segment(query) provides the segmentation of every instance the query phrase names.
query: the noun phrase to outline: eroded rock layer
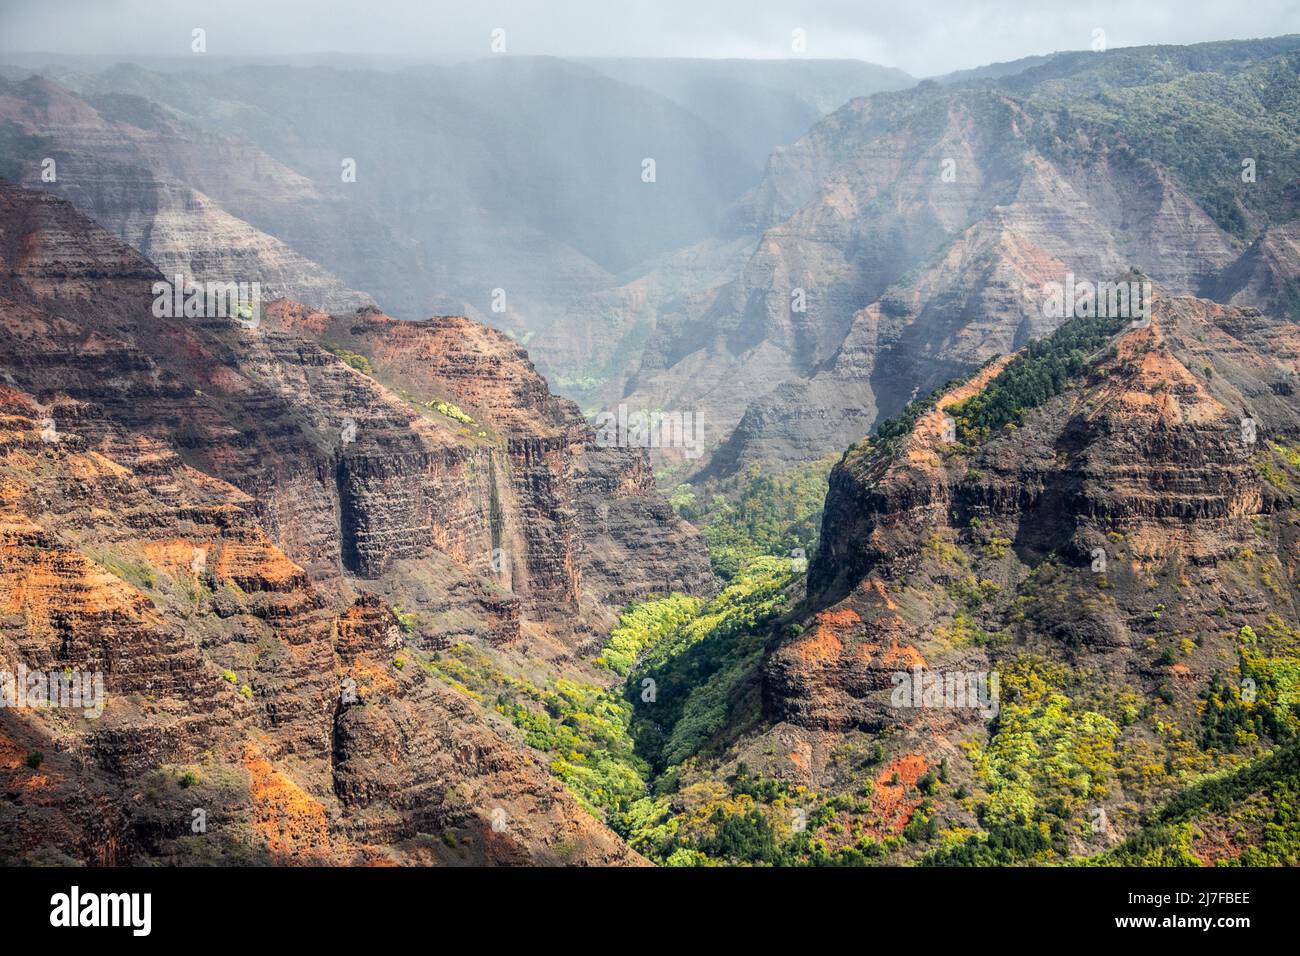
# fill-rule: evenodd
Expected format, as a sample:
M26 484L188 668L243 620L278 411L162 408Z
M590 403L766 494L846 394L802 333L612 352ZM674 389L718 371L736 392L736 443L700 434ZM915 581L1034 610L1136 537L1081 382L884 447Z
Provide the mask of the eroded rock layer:
M15 707L0 711L5 757L5 859L101 862L637 862L637 857L574 800L506 722L423 667L423 650L465 640L507 649L525 629L545 653L567 655L631 596L711 588L707 557L693 532L657 497L642 453L598 448L575 408L552 397L523 352L505 337L457 317L402 324L371 309L333 319L288 301L266 304L252 329L224 317L165 318L153 315L155 267L59 199L0 185L0 530L0 653L5 671L98 673L105 681L102 714Z

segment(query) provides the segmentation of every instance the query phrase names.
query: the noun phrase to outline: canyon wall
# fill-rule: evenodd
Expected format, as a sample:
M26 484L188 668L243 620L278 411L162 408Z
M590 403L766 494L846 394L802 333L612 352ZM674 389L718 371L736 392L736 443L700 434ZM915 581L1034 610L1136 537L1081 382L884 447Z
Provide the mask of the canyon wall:
M636 862L635 857L576 802L501 719L425 672L418 653L459 639L507 649L524 631L558 657L568 657L627 600L659 590L709 591L707 553L654 491L643 451L600 448L572 405L552 397L521 349L504 336L456 316L404 324L371 309L333 318L284 299L266 305L255 328L224 317L167 318L153 315L155 267L60 199L3 185L0 189L0 357L5 401L3 651L6 668L103 671L108 704L102 718L69 720L45 710L4 710L5 753L45 755L37 778L19 760L5 764L10 779L32 789L32 804L6 804L6 859L39 851L88 862L184 859L211 852L224 862ZM169 766L202 764L198 792L178 788ZM215 837L197 840L186 802L207 811ZM40 838L38 805L57 820L58 839Z

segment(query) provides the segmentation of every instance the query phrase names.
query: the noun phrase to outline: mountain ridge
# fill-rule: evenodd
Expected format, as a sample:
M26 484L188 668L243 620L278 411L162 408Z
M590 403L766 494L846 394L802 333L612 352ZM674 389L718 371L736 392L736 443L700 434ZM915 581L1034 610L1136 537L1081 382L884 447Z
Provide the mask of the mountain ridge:
M160 273L147 260L55 197L0 184L3 321L5 566L0 647L7 668L102 670L108 699L101 722L4 709L4 751L40 755L4 764L7 786L40 795L37 805L5 803L6 859L34 861L37 851L87 863L171 862L641 862L548 771L548 765L501 716L437 676L436 659L448 645L468 644L507 661L539 661L573 677L590 673L580 646L626 601L660 587L707 591L712 585L702 547L653 490L643 452L598 448L574 407L550 394L517 344L461 318L406 325L370 309L336 321L373 342L376 368L367 374L357 352L334 354L301 331L329 318L283 300L268 305L256 329L225 318L157 319L150 310ZM441 334L444 368L423 365L425 391L404 397L372 378L412 349L409 337ZM475 368L487 362L499 391L476 401ZM186 797L210 816L211 832L191 831ZM628 552L628 541L665 536L665 547ZM550 409L550 424L539 422L511 400ZM88 788L99 813L97 824L77 808ZM483 414L470 428L447 399ZM384 755L395 740L409 759L395 766ZM40 821L59 820L54 840Z

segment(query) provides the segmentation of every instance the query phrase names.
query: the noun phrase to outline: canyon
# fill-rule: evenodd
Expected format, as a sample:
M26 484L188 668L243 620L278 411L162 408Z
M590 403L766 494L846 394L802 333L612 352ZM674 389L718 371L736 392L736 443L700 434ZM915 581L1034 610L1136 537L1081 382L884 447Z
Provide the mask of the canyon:
M457 694L417 665L419 650L463 639L562 662L630 600L657 591L709 592L713 584L704 548L656 492L643 452L599 448L573 405L550 394L520 348L503 335L456 316L400 323L371 308L333 317L283 299L270 303L257 330L223 319L155 319L151 309L156 267L60 199L6 185L0 188L5 380L3 646L5 665L104 671L109 705L97 722L41 711L3 711L7 799L4 803L6 859L123 863L149 856L185 860L192 808L203 808L208 829L203 852L245 862L635 862L621 842L584 811L495 715ZM190 790L168 767L199 765L202 782ZM39 775L21 757L41 753Z
M178 269L201 280L258 275L267 289L329 312L376 302L404 320L452 311L511 332L527 345L549 379L577 385L603 357L563 319L571 309L628 352L642 336L635 323L615 322L602 301L634 275L659 271L683 249L710 238L719 215L760 175L767 152L849 97L908 86L907 74L851 61L686 63L628 60L568 61L550 57L503 57L451 67L422 66L380 71L247 64L205 69L189 60L150 69L124 64L90 69L75 59L5 67L0 92L0 127L13 181L59 194L144 253L169 275ZM53 182L42 176L44 158L54 158L61 173ZM642 162L653 158L661 175L643 183ZM700 272L698 261L671 270Z
M688 412L705 421L712 453L696 461L657 452L653 462L680 477L728 478L755 464L774 472L839 451L914 398L1054 329L1040 288L1071 273L1096 283L1135 267L1171 291L1261 307L1294 309L1296 149L1290 108L1297 66L1295 37L1054 55L925 81L830 61L798 65L521 58L458 68L351 74L268 66L163 72L122 65L93 72L71 63L7 69L0 114L17 181L64 196L171 273L226 280L258 274L268 290L330 313L378 302L400 319L452 311L502 329L527 346L542 373L589 415L618 406ZM496 109L511 148L497 151L461 115L477 107ZM590 142L593 126L553 112L551 102L588 103L604 139ZM1237 142L1262 155L1246 177ZM44 181L42 158L56 159L63 176ZM1216 124L1221 89L1238 97ZM645 156L667 175L641 181ZM353 183L338 175L341 160L359 170ZM313 104L326 97L339 118Z
M1300 608L1300 37L1045 55L924 80L861 62L516 58L383 69L249 62L104 66L73 58L0 68L0 671L103 675L104 711L0 707L0 860L26 864L631 865L1255 865L1297 862ZM156 313L155 283L258 281L256 318ZM1140 314L1065 305L1109 282L1151 291ZM629 415L680 423L681 441L630 440Z
M974 376L945 387L849 449L831 471L819 544L804 579L789 582L787 607L765 626L764 650L734 684L730 722L675 770L676 792L688 811L668 811L683 829L734 801L787 850L776 861L950 865L1111 861L1155 865L1291 859L1287 822L1269 840L1247 822L1272 805L1285 820L1295 747L1253 765L1250 759L1291 738L1296 640L1296 475L1300 412L1292 384L1300 367L1300 325L1265 312L1157 291L1151 322L1084 333L1095 320L1075 320L1035 347L990 362ZM1214 769L1231 799L1206 803L1186 782ZM1054 394L1025 388L1060 360L1074 363ZM982 411L1018 395L1018 412L997 428L980 426ZM1143 826L1161 818L1181 821L1147 831Z
M1102 56L1062 54L995 80L927 84L849 102L792 144L775 150L763 181L730 210L735 231L761 235L753 253L731 280L659 314L637 370L628 377L627 402L708 410L718 444L702 473L726 477L754 462L778 470L840 450L916 397L1048 333L1060 322L1046 311L1043 286L1072 274L1098 283L1135 267L1170 291L1277 309L1284 297L1293 311L1295 194L1297 143L1273 105L1287 101L1298 74L1294 38L1259 43L1113 51ZM1204 118L1218 89L1250 83L1255 80L1260 109L1212 132ZM1231 152L1234 138L1269 147L1268 178L1243 183L1241 160ZM1174 148L1179 142L1199 144L1190 153Z

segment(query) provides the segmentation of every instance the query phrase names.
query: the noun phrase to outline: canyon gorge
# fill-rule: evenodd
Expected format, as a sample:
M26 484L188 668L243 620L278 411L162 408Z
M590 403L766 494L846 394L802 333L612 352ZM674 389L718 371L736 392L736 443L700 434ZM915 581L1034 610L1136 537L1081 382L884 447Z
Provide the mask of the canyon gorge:
M0 860L33 865L1293 865L1300 860L1296 737L1300 724L1300 36L1058 53L922 79L862 61L516 57L387 68L264 61L101 63L79 56L17 57L0 65L0 671L104 676L102 713L11 703L0 709ZM607 439L595 423L618 408L687 415L703 424L704 452ZM159 314L154 299L180 281L258 283L250 316ZM1049 287L1076 282L1151 289L1143 312L1050 307Z

